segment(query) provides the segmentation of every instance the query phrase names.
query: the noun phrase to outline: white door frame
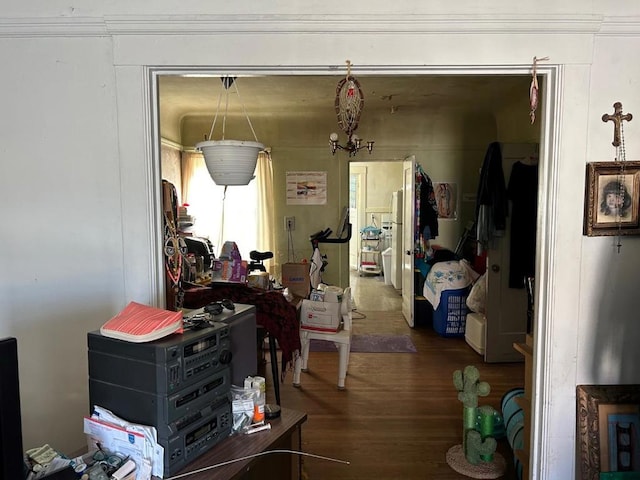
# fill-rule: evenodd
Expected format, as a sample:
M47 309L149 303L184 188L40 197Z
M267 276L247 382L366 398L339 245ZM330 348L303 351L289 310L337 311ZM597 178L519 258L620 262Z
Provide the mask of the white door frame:
M416 294L414 273L415 265L415 201L416 163L415 154L405 158L403 162L402 201L402 242L400 246L403 252L401 265L402 273L402 314L410 327L415 327L415 298Z
M540 105L541 145L539 171L540 184L538 210L535 310L535 321L532 409L532 430L530 460L532 478L539 478L546 472L545 463L556 453L541 449L543 439L547 437L552 419L543 405L551 402L550 388L552 375L544 361L552 350L553 340L550 336L554 322L564 320L554 318L553 301L558 271L554 261L556 254L557 214L554 199L559 176L560 131L563 73L563 65L538 65L537 74L544 79ZM147 262L151 285L157 286L155 301L159 305L165 297L162 249L162 228L159 186L150 184L160 178L160 160L159 147L160 141L159 118L156 107L158 103L158 76L169 74L209 73L218 76L222 72L233 73L238 67L220 65L207 71L200 69L173 66L155 67L144 67L142 74L147 79L143 89L148 96L144 98L142 107L149 122L151 136L143 152L146 178L150 180L146 192L147 202L144 206L151 215L149 233L155 241L155 252L141 252L137 238L125 239L125 256L136 258L135 252L140 252L140 261L132 269L142 262ZM495 75L531 75L530 66L492 66L474 67L454 66L438 67L401 65L399 66L371 67L363 66L359 68L360 75L373 75L391 72L395 75L467 75L472 76ZM336 73L330 67L314 68L293 65L285 67L268 66L242 69L244 74L267 75L296 75L301 67L310 75L323 75ZM123 203L135 205L137 197L133 193L123 199Z
M350 162L349 165L349 183L352 174L358 176L358 185L356 195L356 210L357 216L353 225L352 237L349 243L349 267L357 269L359 266L358 252L360 244L360 230L366 223L367 174L367 167Z

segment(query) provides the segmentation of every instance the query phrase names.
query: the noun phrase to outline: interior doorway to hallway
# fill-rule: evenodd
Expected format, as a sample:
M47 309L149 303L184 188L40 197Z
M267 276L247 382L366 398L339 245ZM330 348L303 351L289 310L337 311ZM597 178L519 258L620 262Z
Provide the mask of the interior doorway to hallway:
M402 298L399 292L390 285L386 285L382 275L359 275L356 269L350 270L350 284L352 295L353 305L356 310L360 311L401 312Z
M391 204L392 193L402 188L402 161L355 161L350 163L349 180L349 210L353 233L349 246L350 283L357 308L361 310L378 311L401 311L402 290L394 288L391 282L391 271L389 249L392 243Z

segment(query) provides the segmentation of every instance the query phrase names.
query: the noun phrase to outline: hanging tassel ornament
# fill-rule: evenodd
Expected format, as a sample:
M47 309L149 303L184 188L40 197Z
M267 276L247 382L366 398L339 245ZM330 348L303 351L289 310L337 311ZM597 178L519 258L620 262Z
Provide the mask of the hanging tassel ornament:
M539 88L537 78L537 62L549 60L549 57L544 57L539 59L535 56L533 57L532 74L532 78L529 95L530 101L530 114L531 124L534 124L535 120L535 113L537 109L538 105L539 95Z

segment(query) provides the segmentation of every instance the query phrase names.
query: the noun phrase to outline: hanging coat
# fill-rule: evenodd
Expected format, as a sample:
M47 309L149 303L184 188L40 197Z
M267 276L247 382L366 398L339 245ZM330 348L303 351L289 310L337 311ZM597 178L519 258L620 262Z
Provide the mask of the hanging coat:
M478 246L478 253L481 253L488 248L489 244L494 237L503 235L506 228L506 218L508 214L508 201L502 164L501 146L498 142L494 142L489 145L482 166L477 194L476 213L476 222Z
M418 172L420 178L419 191L419 233L423 235L425 240L435 239L438 235L438 211L433 184L429 176L419 167Z
M518 161L513 164L508 187L508 195L512 203L511 232L510 255L509 288L524 288L526 284L526 278L535 276L536 236L538 177L538 164L529 165Z

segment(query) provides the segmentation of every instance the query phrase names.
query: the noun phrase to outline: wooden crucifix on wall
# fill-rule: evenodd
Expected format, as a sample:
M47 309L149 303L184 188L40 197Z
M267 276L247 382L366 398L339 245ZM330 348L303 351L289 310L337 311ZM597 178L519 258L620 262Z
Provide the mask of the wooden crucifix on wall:
M612 145L616 147L620 146L621 142L621 129L623 121L631 121L633 117L631 113L623 114L622 111L622 106L621 102L617 102L613 104L614 109L614 113L612 115L608 114L604 114L602 117L603 122L612 121L614 124L614 133Z

